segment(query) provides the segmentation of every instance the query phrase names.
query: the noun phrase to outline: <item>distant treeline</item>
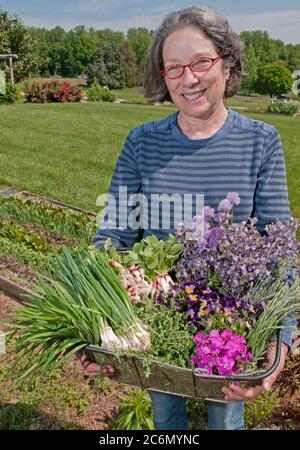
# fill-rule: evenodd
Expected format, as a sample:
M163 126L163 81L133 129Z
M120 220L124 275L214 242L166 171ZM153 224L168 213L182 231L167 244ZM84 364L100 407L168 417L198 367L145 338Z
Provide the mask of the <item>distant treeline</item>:
M114 31L110 29L96 30L92 28L87 29L83 26L79 26L68 32L58 26L50 30L42 28L29 28L32 37L36 42L36 48L41 62L38 74L42 76L51 76L74 77L85 75L89 81L96 77L101 85L106 85L111 88L119 88L130 87L142 84L146 52L153 35L153 31L146 28L131 28L126 33ZM243 61L243 90L250 93L253 89L253 84L258 67L270 63L276 63L293 71L300 68L300 45L285 44L280 40L272 39L265 31L245 31L239 34L245 45L245 49Z
M42 28L30 28L30 32L37 45L37 49L42 61L39 71L40 76L50 76L75 77L85 74L89 81L96 77L100 84L115 88L133 87L142 84L145 58L147 49L152 37L153 32L145 28L130 28L126 34L108 29L101 30L87 29L81 25L68 32L58 26L50 30Z

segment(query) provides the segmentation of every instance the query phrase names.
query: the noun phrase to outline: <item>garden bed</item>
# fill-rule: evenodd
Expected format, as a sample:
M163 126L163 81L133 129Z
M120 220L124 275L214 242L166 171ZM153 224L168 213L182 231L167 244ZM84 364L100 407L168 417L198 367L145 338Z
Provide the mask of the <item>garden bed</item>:
M96 226L96 214L58 201L24 191L18 191L10 188L0 191L0 277L27 288L35 280L38 274L48 275L51 271L50 260L55 254L60 252L63 246L70 248L89 245ZM0 279L0 289L6 290L7 282ZM19 286L15 286L16 291ZM11 290L9 286L9 294Z

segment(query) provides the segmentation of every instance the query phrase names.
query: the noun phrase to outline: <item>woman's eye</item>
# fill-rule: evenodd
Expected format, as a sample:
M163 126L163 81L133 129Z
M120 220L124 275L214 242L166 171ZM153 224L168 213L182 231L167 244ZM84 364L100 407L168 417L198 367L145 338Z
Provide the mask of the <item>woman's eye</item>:
M181 66L179 66L173 65L175 66L171 66L165 69L166 73L172 74L170 73L175 73L181 70L180 67Z
M210 65L211 61L210 59L201 59L196 61L191 64L192 68L196 68L195 69L204 67Z

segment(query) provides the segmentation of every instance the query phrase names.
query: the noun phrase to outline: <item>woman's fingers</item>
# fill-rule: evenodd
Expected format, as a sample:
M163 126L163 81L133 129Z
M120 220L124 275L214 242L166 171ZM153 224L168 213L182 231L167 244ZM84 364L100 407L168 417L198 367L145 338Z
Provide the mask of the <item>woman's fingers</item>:
M89 376L95 376L99 374L99 372L101 372L103 377L108 377L112 376L115 372L115 368L109 365L102 367L98 364L96 362L92 361L88 358L84 352L82 352L78 351L76 355L85 371Z
M108 365L103 368L103 376L109 377L114 375L115 371L115 368L109 365Z

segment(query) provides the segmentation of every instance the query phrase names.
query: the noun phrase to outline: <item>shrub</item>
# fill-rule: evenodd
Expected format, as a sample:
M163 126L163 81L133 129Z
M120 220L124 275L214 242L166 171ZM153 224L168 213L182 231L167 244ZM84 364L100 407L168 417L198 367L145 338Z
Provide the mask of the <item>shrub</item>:
M299 106L297 102L293 101L277 101L268 104L268 112L272 113L281 114L285 114L292 115L297 113L299 108Z
M50 81L33 83L32 85L26 87L25 91L24 91L26 99L29 102L35 103L66 102L78 102L82 100L83 94L81 90L76 87L72 86L69 82L65 81L55 80Z
M101 101L112 102L116 100L116 97L114 93L107 87L100 87L99 83L95 80L94 80L93 84L87 92L88 101L93 102L97 102Z
M6 85L6 94L0 94L0 104L12 104L20 98L20 93L16 84L8 83Z
M293 83L293 79L290 70L277 64L268 64L261 66L257 69L257 73L253 87L255 91L261 94L267 94L271 96L278 96L283 93L290 91L292 87Z

